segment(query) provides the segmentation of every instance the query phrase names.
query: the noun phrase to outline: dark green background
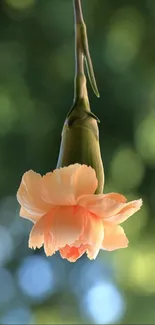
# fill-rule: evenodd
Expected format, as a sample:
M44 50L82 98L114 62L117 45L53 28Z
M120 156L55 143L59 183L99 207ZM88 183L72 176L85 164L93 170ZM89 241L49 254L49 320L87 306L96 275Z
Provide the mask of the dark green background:
M74 265L59 259L59 255L46 259L42 250L34 252L27 248L28 235L31 228L31 222L18 218L19 209L15 196L22 176L25 171L31 169L41 173L45 173L55 168L58 156L61 131L65 117L72 104L74 69L74 33L72 0L1 0L0 5L0 199L0 324L30 323L41 324L60 324L93 322L92 314L87 312L85 298L98 282L102 285L96 296L91 294L99 306L97 312L99 318L94 318L94 323L151 324L155 324L155 179L155 0L82 0L85 20L87 24L90 47L97 82L101 97L97 100L88 84L90 102L92 110L100 119L100 142L105 171L105 192L114 191L123 193L130 199L143 198L144 204L142 210L124 224L130 243L129 248L111 253L101 252L95 262L88 262L84 257ZM51 269L51 280L46 284L50 271L47 276L45 271ZM120 310L113 316L113 311L118 304ZM34 293L27 291L26 287L34 289ZM42 265L42 269L35 266Z

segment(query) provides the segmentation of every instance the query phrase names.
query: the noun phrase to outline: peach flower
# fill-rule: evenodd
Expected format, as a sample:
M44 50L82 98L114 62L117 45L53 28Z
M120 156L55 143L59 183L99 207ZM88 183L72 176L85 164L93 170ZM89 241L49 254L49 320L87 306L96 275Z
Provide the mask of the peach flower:
M85 165L75 164L63 168L57 169L52 172L48 173L43 177L31 170L24 174L17 194L17 198L21 206L20 212L20 216L31 220L34 224L29 237L29 248L41 248L44 244L44 249L47 256L50 256L59 250L62 257L72 262L75 261L86 252L89 259L95 259L100 249L111 251L116 249L128 247L128 240L120 224L141 208L142 203L141 199L126 203L126 198L122 195L117 193L101 194L94 194L96 190L98 183L95 172L92 168Z

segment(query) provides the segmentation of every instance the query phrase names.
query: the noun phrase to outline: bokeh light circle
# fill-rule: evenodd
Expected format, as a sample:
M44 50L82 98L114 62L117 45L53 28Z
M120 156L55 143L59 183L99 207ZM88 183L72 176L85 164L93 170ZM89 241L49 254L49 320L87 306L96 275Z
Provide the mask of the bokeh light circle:
M22 10L28 9L32 7L35 4L36 0L5 0L7 5L13 8L13 9Z
M143 162L139 154L133 149L129 147L120 147L116 151L112 160L110 170L110 174L112 178L112 180L119 188L119 190L129 190L137 188L141 183L143 179L145 169L144 166Z
M84 299L84 305L89 317L91 317L94 323L97 324L107 324L114 323L120 321L124 314L125 310L125 303L120 293L113 283L109 282L100 282L91 288L87 293Z
M17 275L19 285L24 294L28 296L33 299L40 300L47 298L53 291L54 289L54 276L52 268L48 260L45 258L41 256L32 256L25 258L21 265L20 266Z
M148 114L146 118L138 125L136 125L135 136L135 143L137 150L140 154L145 162L149 165L155 166L155 113L150 112L152 113Z
M111 22L106 38L105 55L105 59L108 66L113 70L117 72L121 72L125 69L132 63L136 56L138 52L143 38L144 28L144 23L142 15L133 7L127 7L122 8L116 12Z

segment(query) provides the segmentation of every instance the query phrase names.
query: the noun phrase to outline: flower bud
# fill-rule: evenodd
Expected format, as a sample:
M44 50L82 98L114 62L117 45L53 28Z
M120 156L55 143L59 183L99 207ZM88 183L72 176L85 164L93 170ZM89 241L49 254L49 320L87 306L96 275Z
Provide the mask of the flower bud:
M104 174L103 165L101 157L100 147L99 140L99 133L97 121L98 121L97 117L90 111L89 101L87 95L77 100L68 115L63 126L61 143L57 167L58 168L66 166L77 163L81 164L85 164L92 167L95 170L98 181L98 185L96 193L103 193L104 178Z

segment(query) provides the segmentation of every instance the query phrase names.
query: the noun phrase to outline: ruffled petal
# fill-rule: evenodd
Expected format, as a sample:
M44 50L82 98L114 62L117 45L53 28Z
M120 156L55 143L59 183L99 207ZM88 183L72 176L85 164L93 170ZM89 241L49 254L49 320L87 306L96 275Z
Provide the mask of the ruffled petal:
M56 249L57 250L68 245L72 245L80 236L84 230L85 225L87 216L87 214L84 208L76 206L72 206L68 207L60 207L56 209L53 215L52 219L51 228L50 230L53 236L55 241Z
M37 220L38 222L38 216L32 215L31 214L26 211L28 210L26 210L22 207L21 206L20 211L19 213L20 217L30 220L35 223Z
M118 213L124 206L125 201L126 203L126 199L124 196L117 193L108 193L110 194L102 195L103 194L95 195L86 195L79 197L78 201L77 199L77 204L84 207L88 210L96 215L102 219L107 218L113 215Z
M67 207L58 207L52 208L50 212L46 215L39 219L33 227L30 234L29 243L29 248L34 248L38 247L44 243L45 252L47 256L51 255L61 248L74 243L80 236L84 230L84 228L86 221L86 212L84 208L80 207L73 206Z
M76 205L76 200L79 195L85 194L89 194L94 193L97 187L97 180L95 172L92 168L85 165L75 164L64 168L56 169L53 173L49 173L44 176L44 191L43 196L44 200L51 204L58 205Z
M35 249L37 248L41 248L43 246L44 242L44 234L42 233L37 232L36 225L34 225L30 233L29 240L29 248Z
M97 256L99 251L102 246L102 244L104 236L104 231L103 224L102 220L95 216L94 214L88 213L87 222L86 227L85 225L84 231L80 238L79 237L79 242L87 246L87 255L89 259L95 259ZM74 244L78 246L78 242Z
M82 256L86 251L87 246L86 248L85 246L81 244L79 247L72 247L67 245L63 248L60 249L60 254L63 259L66 259L71 262L74 262Z
M42 197L42 179L41 175L34 172L35 171L30 170L23 175L21 183L17 193L17 197L18 201L27 213L29 216L29 214L33 216L34 216L35 219L38 219L46 213L49 209L49 204L44 201Z
M51 256L55 253L55 249L56 245L55 246L54 236L49 232L48 232L44 234L44 249L46 256Z
M39 248L43 245L46 240L46 234L47 236L50 232L51 225L52 219L52 215L53 211L52 211L48 214L47 214L39 219L35 224L32 229L30 233L29 240L29 247L35 249L36 247ZM46 246L46 243L45 244ZM53 250L54 252L54 249Z
M102 245L102 247L104 250L111 251L122 248L126 248L128 245L128 240L122 227L117 225L115 226L107 226L107 224L104 228L104 239Z
M132 201L124 205L124 207L120 210L118 214L115 215L110 217L111 218L105 218L104 220L105 222L119 224L123 222L129 218L132 215L140 209L142 205L142 199L140 199L138 200Z
M79 166L80 165L76 164L74 165L70 165L70 166L54 170L53 172L46 174L43 178L44 185L43 196L44 200L48 202L53 205L74 205L75 203L74 190L73 178L76 171L79 167Z
M75 197L77 200L79 196L89 194L94 194L97 188L98 184L98 182L95 171L92 167L84 165L80 165L80 166L77 170L74 176L74 185Z

